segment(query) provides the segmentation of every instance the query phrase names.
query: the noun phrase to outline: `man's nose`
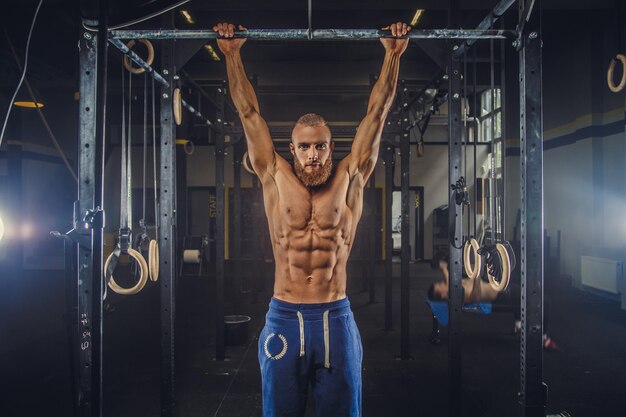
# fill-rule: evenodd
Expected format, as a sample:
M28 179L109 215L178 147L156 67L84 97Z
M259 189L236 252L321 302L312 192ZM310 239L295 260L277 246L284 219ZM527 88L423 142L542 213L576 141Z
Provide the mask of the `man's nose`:
M309 151L308 158L310 160L317 160L318 158L318 152L317 150L313 148L313 149Z

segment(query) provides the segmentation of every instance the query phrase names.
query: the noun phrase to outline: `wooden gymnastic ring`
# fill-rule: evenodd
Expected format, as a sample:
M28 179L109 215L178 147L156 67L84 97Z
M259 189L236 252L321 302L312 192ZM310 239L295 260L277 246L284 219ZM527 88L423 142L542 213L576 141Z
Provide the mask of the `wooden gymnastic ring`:
M176 125L180 126L182 122L182 98L180 88L175 88L173 91L173 110L174 120Z
M159 251L158 244L156 240L151 240L149 244L149 276L151 281L156 282L159 276Z
M612 59L607 72L607 81L609 89L613 92L616 93L620 92L626 85L626 56L622 54L617 54L615 58ZM613 82L613 78L615 65L618 60L622 63L622 77L619 84L616 86Z
M253 175L256 175L256 173L252 168L250 165L250 161L249 159L248 152L246 151L243 156L242 159L242 165L246 171Z
M463 262L466 274L470 279L474 279L480 276L482 268L482 259L478 252L480 248L480 246L477 240L472 238L465 242L463 256ZM474 255L474 268L472 268L470 256L470 251L472 251Z
M108 286L115 292L122 295L132 295L138 293L146 285L148 274L148 266L144 258L141 253L131 248L126 251L128 255L136 260L140 267L140 277L136 285L130 288L124 288L118 285L115 281L113 275L110 276ZM110 262L115 255L111 254L106 261L104 268L106 272Z
M148 53L148 55L145 61L148 65L152 65L154 58L154 48L152 44L149 40L145 39L139 39L138 41L146 46ZM138 67L137 68L133 67L130 59L128 55L124 55L123 65L126 69L133 74L140 74L146 71L144 68ZM130 50L136 44L136 40L131 40L126 45Z
M510 257L506 248L502 243L496 243L496 247L498 254L500 258L502 270L500 282L497 282L493 276L487 271L489 282L493 289L499 292L501 292L505 290L509 284L511 269Z

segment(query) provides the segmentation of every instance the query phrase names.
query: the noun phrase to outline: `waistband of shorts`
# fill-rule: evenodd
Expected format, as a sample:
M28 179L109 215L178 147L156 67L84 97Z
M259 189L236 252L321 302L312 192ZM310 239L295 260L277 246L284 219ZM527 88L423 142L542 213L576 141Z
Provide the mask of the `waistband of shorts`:
M297 312L300 312L305 320L321 320L325 311L329 311L329 317L339 317L351 313L350 303L347 297L340 300L324 303L292 303L272 298L269 304L269 308L268 315L288 319L297 319Z

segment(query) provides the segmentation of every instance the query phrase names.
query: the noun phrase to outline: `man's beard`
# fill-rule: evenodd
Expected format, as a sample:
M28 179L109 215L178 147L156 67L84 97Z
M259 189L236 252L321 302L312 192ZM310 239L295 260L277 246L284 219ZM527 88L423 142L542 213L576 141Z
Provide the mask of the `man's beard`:
M307 187L317 187L322 185L326 183L332 172L332 158L329 157L321 168L322 169L316 169L311 173L305 172L305 167L301 164L297 158L294 158L294 167L296 175L301 182Z

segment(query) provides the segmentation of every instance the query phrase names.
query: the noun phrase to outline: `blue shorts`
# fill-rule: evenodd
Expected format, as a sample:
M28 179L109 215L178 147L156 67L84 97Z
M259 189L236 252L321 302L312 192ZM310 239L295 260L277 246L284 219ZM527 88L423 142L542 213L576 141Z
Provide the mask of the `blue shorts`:
M327 417L361 417L361 396L362 380L361 376L362 350L361 339L347 298L335 302L315 304L294 304L272 298L266 318L266 323L259 337L258 354L262 378L263 410L264 417L277 417L304 416L305 412L308 386L312 387L317 415Z

